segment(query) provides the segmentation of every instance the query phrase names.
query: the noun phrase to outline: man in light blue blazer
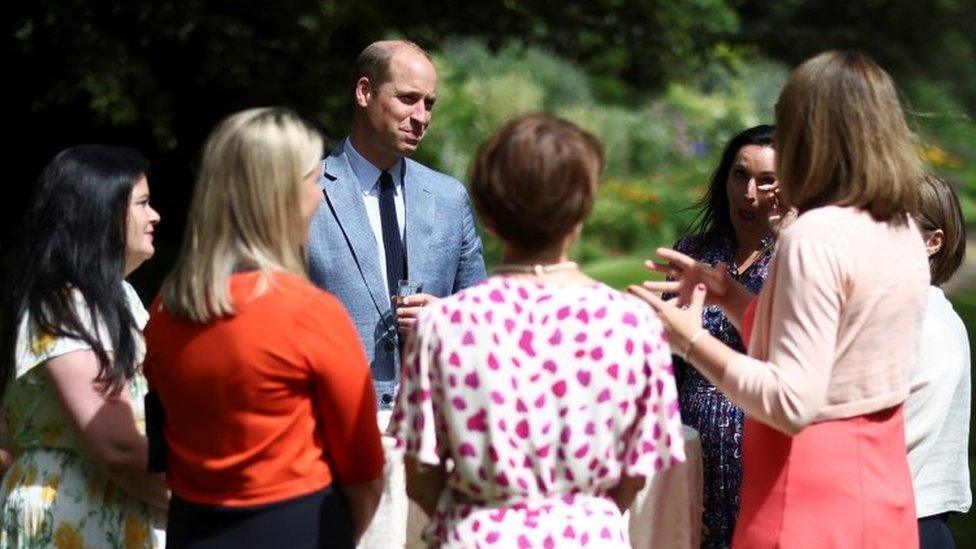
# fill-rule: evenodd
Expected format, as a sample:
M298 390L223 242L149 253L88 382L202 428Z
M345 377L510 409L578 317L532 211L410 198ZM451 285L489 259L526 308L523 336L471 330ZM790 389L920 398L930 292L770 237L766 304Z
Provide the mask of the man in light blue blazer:
M436 72L426 51L408 41L382 41L369 45L357 58L354 69L354 113L351 134L324 160L321 186L326 199L313 216L307 248L310 278L315 284L337 296L352 316L369 359L380 410L392 407L400 376L400 341L413 329L419 310L437 300L481 281L486 277L480 242L465 189L459 181L406 158L418 147L429 125L436 96ZM390 301L399 279L422 284L422 292L408 297L395 310Z

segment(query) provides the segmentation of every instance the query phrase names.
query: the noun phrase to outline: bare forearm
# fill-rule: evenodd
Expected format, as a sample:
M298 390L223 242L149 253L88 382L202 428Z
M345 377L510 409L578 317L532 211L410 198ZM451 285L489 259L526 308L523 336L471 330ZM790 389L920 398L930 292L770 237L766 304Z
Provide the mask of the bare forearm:
M694 344L687 354L686 360L691 363L715 386L722 390L722 382L726 365L739 354L739 353L724 344L709 334L703 334ZM683 348L687 348L688 342L682 341Z
M372 481L355 485L344 486L340 488L346 502L352 523L354 534L354 539L357 543L368 527L373 517L382 495L383 485L383 477L381 476Z
M727 296L720 305L727 319L734 325L736 329L741 331L741 325L743 316L745 311L755 296L744 287L737 283L733 283Z
M148 443L147 438L133 431L128 437L113 441L100 438L99 448L88 447L97 462L101 463L115 483L128 494L153 506L163 509L168 507L169 497L164 474L147 473L148 463Z
M425 512L428 516L432 516L442 493L446 485L446 476L443 467L435 467L423 465L411 458L405 457L407 493L409 498L417 503Z
M136 471L126 470L124 471L110 471L110 476L115 483L128 494L152 506L164 511L168 508L169 500L169 495L164 474L152 474Z
M608 491L608 496L614 501L621 513L624 513L632 504L637 494L645 485L645 477L639 477L622 476L618 484Z

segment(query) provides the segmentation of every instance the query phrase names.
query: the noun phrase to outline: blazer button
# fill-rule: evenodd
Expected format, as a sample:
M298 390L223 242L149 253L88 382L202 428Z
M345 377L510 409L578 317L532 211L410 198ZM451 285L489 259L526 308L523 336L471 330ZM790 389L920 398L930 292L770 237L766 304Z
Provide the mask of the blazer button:
M381 401L383 405L388 405L392 402L393 398L391 394L385 393L381 395Z

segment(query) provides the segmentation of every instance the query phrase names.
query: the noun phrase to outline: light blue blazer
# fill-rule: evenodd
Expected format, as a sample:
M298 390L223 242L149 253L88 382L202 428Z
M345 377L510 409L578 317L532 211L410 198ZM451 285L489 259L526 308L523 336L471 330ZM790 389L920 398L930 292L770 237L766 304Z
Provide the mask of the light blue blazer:
M400 377L400 364L395 320L383 278L376 241L369 223L359 183L340 144L323 162L323 177L320 182L325 198L311 220L307 250L310 278L316 285L338 297L353 318L371 367L379 408L391 408ZM405 219L405 243L408 277L423 284L423 293L444 297L482 281L486 275L482 254L482 245L476 230L466 190L458 180L404 158L403 180Z

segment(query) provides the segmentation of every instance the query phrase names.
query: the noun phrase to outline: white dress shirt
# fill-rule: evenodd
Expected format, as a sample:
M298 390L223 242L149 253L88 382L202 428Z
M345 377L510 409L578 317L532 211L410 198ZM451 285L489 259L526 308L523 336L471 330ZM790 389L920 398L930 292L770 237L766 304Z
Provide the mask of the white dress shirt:
M387 287L386 262L385 249L382 234L382 227L379 202L380 196L379 178L382 171L358 153L352 144L350 139L346 138L343 143L343 148L352 170L357 178L370 225L377 245L378 261L382 275L382 283ZM407 249L404 234L405 218L405 210L403 192L403 169L404 163L401 158L389 171L394 183L394 200L401 239L403 239L405 253ZM387 295L391 295L396 289L387 288Z

